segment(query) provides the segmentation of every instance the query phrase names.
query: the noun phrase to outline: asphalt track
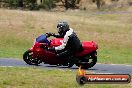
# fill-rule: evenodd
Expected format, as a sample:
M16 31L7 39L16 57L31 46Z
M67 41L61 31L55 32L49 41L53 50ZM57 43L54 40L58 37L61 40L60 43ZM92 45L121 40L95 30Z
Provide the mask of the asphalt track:
M88 72L99 73L106 73L121 74L132 74L132 65L126 65L112 64L101 64L97 63L95 66L87 70ZM22 59L20 60L21 59L6 58L0 58L0 67L32 67L32 66L25 63ZM39 68L50 69L67 69L76 70L79 68L75 66L74 66L71 68L63 67L59 66L61 67L52 66L47 64L42 64L44 63L40 64L39 66L35 66Z

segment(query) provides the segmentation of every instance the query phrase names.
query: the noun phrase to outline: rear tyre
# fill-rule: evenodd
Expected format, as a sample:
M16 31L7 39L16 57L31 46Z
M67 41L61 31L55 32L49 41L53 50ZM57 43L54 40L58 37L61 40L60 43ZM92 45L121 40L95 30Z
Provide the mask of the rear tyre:
M29 50L27 50L23 55L23 59L27 64L32 65L37 65L43 62L42 61L40 58L32 58L33 54L33 52Z
M92 67L96 64L97 60L97 52L95 52L97 51L93 52L90 54L86 55L80 63L79 65L81 65L82 69L87 69Z

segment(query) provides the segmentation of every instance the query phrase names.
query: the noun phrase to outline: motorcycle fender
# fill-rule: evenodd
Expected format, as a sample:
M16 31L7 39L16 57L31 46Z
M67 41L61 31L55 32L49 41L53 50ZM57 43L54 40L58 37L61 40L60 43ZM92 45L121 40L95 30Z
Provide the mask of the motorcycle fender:
M37 53L36 55L35 52L32 47L31 49L30 47L29 51L33 52L33 53L32 57L35 58L37 57Z

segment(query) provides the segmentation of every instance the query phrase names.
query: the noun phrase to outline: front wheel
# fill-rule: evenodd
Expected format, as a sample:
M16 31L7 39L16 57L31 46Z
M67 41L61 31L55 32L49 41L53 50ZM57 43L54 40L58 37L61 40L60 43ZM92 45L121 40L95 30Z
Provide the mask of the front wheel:
M32 55L33 57L33 52L29 50L27 50L23 55L23 59L27 64L32 65L37 65L43 62L42 61L40 58L33 58Z
M92 52L92 53L87 55L83 58L82 59L79 65L77 66L80 66L80 64L83 69L87 69L92 67L96 64L97 60L97 52L95 51L96 52Z

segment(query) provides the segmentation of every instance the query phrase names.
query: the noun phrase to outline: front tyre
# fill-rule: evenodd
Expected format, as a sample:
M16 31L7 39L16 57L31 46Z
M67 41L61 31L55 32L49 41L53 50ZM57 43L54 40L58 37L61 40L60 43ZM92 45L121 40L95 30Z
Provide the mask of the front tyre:
M43 62L42 61L40 58L32 58L33 54L33 52L29 50L27 50L23 55L23 59L27 64L32 65L37 65Z

